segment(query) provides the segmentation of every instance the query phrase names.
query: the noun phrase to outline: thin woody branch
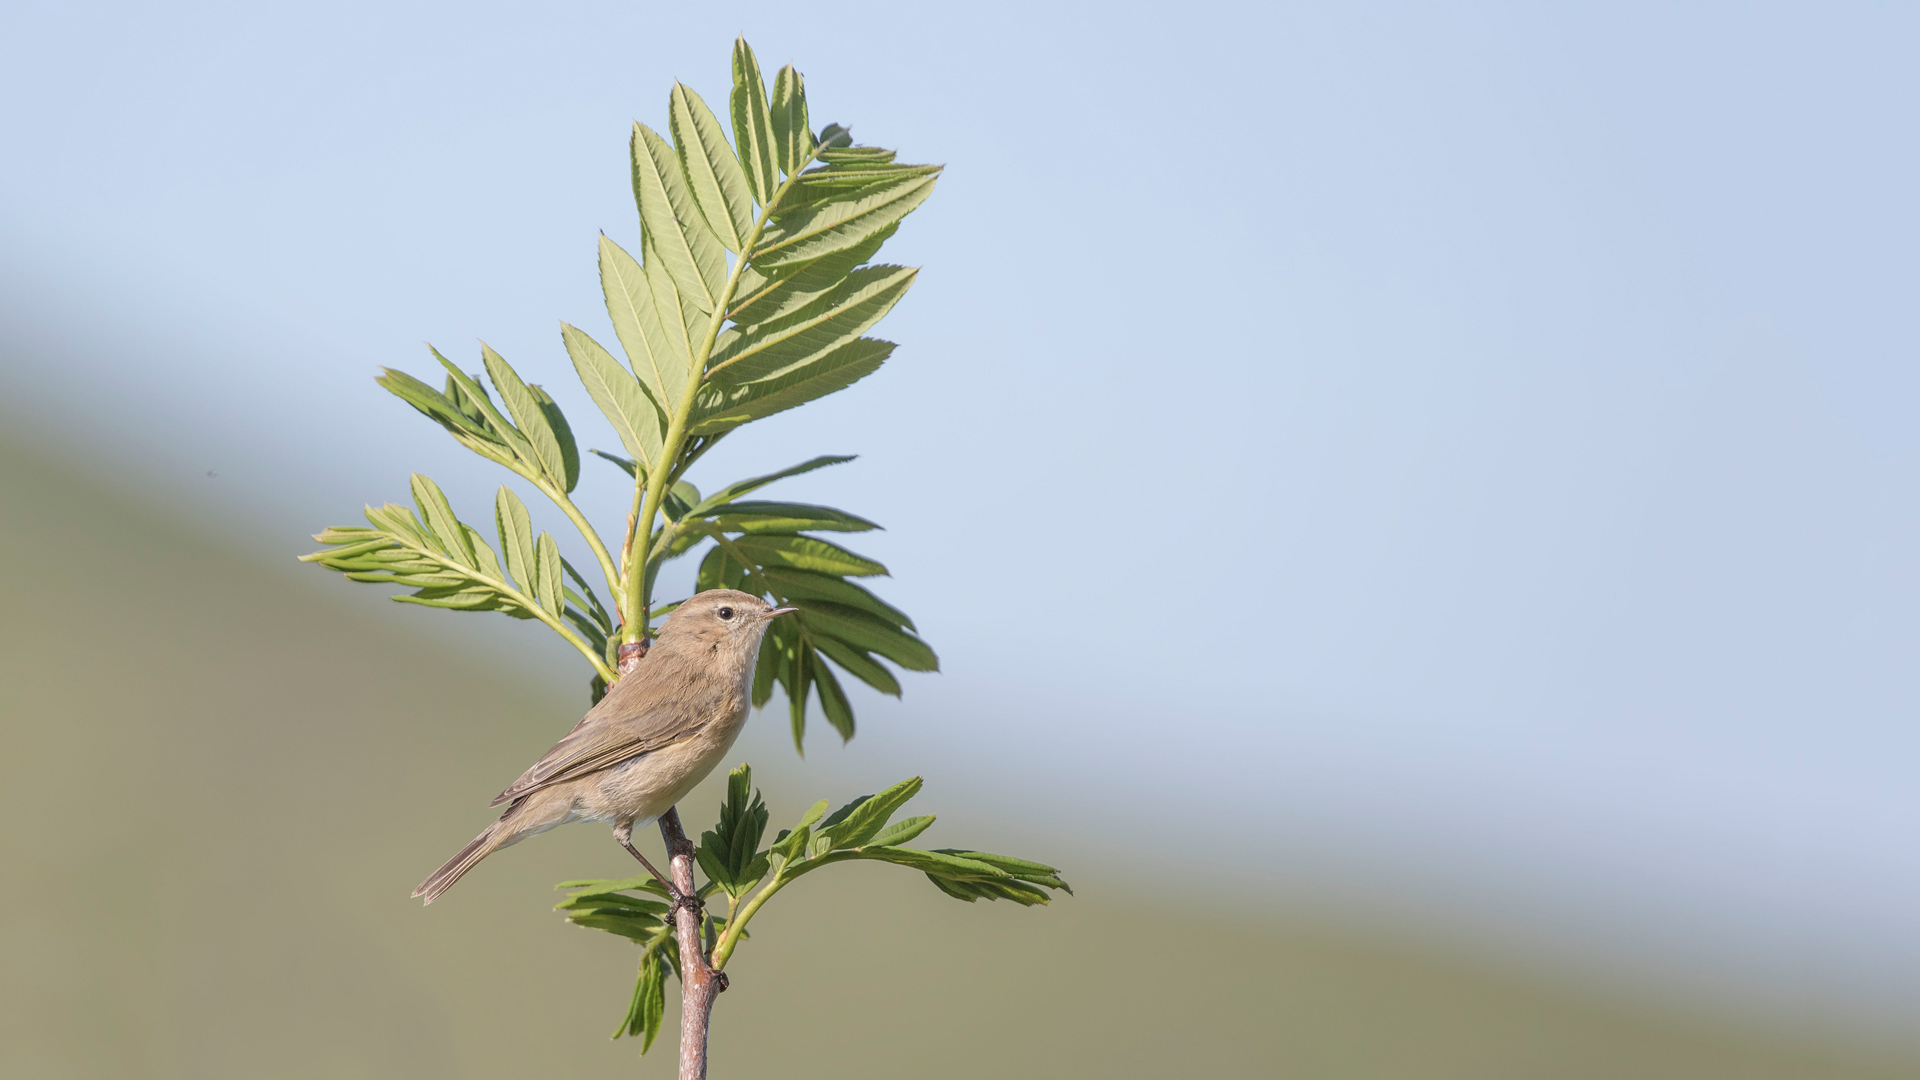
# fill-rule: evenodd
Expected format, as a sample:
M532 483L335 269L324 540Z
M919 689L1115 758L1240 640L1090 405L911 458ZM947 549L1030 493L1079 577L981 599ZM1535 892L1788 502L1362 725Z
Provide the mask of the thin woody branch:
M728 986L726 976L711 967L706 954L701 927L704 916L681 904L673 909L681 961L682 1008L679 1053L679 1080L705 1080L710 1016L716 996ZM676 889L686 896L696 896L694 876L695 847L683 831L676 809L669 809L659 820L660 831L670 856L670 872Z

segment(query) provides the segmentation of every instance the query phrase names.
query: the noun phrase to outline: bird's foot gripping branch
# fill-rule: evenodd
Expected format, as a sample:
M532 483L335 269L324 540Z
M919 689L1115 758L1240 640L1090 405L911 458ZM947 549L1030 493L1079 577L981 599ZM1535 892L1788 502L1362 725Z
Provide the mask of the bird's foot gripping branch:
M790 828L780 830L766 848L760 845L771 816L759 792L752 788L750 766L742 765L729 774L728 792L716 825L702 835L693 858L706 879L695 891L707 904L699 920L688 910L670 910L667 890L650 873L622 879L567 881L556 887L574 891L559 907L572 923L625 937L641 948L638 975L627 1014L613 1034L641 1037L643 1054L661 1030L668 974L703 981L724 971L753 917L780 891L804 875L830 865L862 860L890 863L923 873L940 892L964 901L1007 899L1026 906L1049 903L1048 889L1072 892L1056 868L1024 859L956 848L923 849L906 846L935 823L933 814L892 819L922 788L918 776L852 801L829 814L827 800L816 803ZM711 991L701 986L693 997L708 1009L724 981ZM676 887L693 890L692 867L682 883L675 856ZM691 1003L683 999L683 1022Z

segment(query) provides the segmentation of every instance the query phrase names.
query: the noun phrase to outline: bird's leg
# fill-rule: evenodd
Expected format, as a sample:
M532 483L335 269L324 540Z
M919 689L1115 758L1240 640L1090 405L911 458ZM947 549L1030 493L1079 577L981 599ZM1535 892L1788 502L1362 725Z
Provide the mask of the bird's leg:
M615 839L665 888L671 905L665 915L666 920L671 922L674 910L680 907L685 907L699 917L704 904L696 897L690 897L680 892L670 880L651 864L649 860L631 844L632 823L617 824L614 830Z

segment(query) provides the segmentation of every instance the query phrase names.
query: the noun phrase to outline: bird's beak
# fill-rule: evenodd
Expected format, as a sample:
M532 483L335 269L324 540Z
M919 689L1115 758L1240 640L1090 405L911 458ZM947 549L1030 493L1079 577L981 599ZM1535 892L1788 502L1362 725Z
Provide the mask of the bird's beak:
M766 617L771 618L786 614L792 613L798 610L796 607L782 607L771 610Z

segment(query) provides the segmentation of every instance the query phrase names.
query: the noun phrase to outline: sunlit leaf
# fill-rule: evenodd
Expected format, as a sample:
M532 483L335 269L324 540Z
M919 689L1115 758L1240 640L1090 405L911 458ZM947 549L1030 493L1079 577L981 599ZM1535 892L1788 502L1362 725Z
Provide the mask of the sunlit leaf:
M631 146L633 185L645 239L656 252L681 295L693 299L703 311L711 312L716 307L727 276L725 250L704 221L687 185L677 155L665 139L644 124L635 123Z
M550 534L542 531L537 539L535 547L534 577L535 599L547 612L556 617L561 615L563 608L562 561L558 546Z
M563 492L571 492L578 483L580 461L576 442L568 422L559 406L549 394L538 384L528 384L558 443L561 452L564 475Z
M658 414L632 374L624 368L602 347L583 331L562 322L563 341L578 373L591 398L613 426L629 454L647 468L652 470L662 448Z
M879 320L906 294L918 272L912 268L882 265L856 269L813 304L784 317L756 324L742 333L730 332L716 345L709 363L709 377L727 386L775 377L826 355L856 339Z
M776 161L782 172L790 174L798 172L810 158L814 145L810 128L803 78L792 65L786 65L776 75L769 109Z
M722 489L707 497L688 511L695 516L705 516L717 508L781 479L803 474L822 468L855 460L854 455L823 455L776 472L739 481Z
M462 529L444 493L431 479L415 472L410 479L412 493L421 517L437 542L434 546L463 566L471 567L475 566L473 553L467 549Z
M628 356L633 371L659 418L678 403L691 367L683 325L676 325L670 337L654 298L654 284L639 262L603 234L599 244L599 262L604 299L617 337ZM658 418L655 426L665 427Z
M938 178L934 175L911 175L881 180L855 188L841 190L794 211L779 215L764 231L751 259L763 272L816 259L855 246L897 222L929 197Z
M800 266L777 277L767 277L750 268L743 274L740 288L729 316L743 328L790 316L822 301L857 267L867 262L897 230L897 223L881 229L857 244Z
M719 121L696 92L677 82L671 96L670 134L679 150L692 193L710 229L729 251L740 252L754 223L753 194L737 157L727 142Z
M490 378L518 428L530 445L533 457L539 468L556 486L567 489L568 467L558 437L551 425L539 399L501 355L482 343L482 357ZM577 475L577 462L573 470Z
M730 108L737 154L757 202L766 206L779 182L771 118L768 107L768 96L756 58L744 38L738 38L734 46L732 64L733 88L730 98Z

